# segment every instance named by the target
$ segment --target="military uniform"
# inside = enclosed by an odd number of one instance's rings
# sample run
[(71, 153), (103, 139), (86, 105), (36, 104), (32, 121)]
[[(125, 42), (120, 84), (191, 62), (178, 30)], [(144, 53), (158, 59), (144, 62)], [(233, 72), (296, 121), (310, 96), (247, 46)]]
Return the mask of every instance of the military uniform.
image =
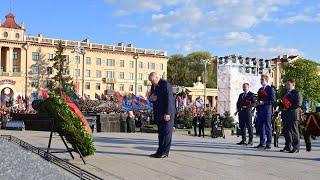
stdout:
[(281, 117), (279, 115), (275, 115), (273, 118), (272, 123), (274, 138), (274, 147), (278, 147), (278, 140), (280, 136), (281, 132)]

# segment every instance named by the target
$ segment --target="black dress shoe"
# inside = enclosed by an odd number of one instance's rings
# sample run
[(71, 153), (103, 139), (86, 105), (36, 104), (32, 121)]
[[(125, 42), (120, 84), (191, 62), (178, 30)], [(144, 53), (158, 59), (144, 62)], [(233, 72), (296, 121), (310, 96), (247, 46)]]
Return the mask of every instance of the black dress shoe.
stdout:
[(157, 156), (159, 156), (159, 154), (155, 154), (157, 153), (149, 155), (149, 157), (154, 158)]
[(293, 149), (288, 153), (299, 153), (299, 149)]
[(169, 156), (166, 154), (162, 154), (164, 155), (156, 155), (155, 158), (167, 158)]
[(253, 146), (253, 142), (251, 141), (250, 141), (246, 144), (252, 146)]
[(261, 144), (257, 145), (259, 146), (255, 146), (255, 148), (260, 148), (258, 149), (263, 148), (265, 147), (265, 146)]
[(242, 141), (241, 140), (240, 142), (235, 144), (239, 145), (246, 145), (246, 142)]
[(265, 149), (271, 149), (271, 147), (272, 146), (269, 145), (265, 146), (264, 150)]
[(280, 152), (289, 153), (291, 151), (289, 149), (285, 148), (281, 150), (280, 151)]

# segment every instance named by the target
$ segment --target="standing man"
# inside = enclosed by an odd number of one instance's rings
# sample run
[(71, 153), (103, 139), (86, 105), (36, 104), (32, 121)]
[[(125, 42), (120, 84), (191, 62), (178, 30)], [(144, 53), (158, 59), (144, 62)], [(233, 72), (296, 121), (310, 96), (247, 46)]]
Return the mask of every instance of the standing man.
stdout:
[(205, 133), (204, 135), (205, 121), (204, 112), (200, 112), (198, 113), (199, 127), (199, 137), (201, 137), (201, 133), (204, 139)]
[(243, 93), (240, 94), (237, 103), (237, 112), (238, 112), (240, 131), (241, 129), (242, 140), (238, 143), (236, 144), (241, 145), (247, 145), (246, 140), (246, 129), (248, 129), (249, 138), (248, 145), (253, 145), (253, 137), (252, 118), (252, 109), (255, 103), (254, 96), (254, 94), (250, 91), (249, 90), (250, 86), (248, 83), (244, 83), (243, 86)]
[(193, 121), (192, 124), (194, 131), (195, 136), (197, 136), (197, 125), (199, 121), (198, 120), (198, 114), (196, 113), (194, 113)]
[(299, 143), (299, 127), (300, 115), (302, 103), (302, 97), (300, 93), (295, 89), (295, 80), (291, 79), (287, 81), (286, 86), (287, 91), (283, 97), (282, 96), (281, 102), (283, 106), (282, 115), (283, 124), (283, 128), (285, 139), (285, 146), (283, 150), (280, 151), (283, 152), (298, 153), (300, 148)]
[(149, 76), (149, 80), (152, 84), (151, 89), (151, 93), (148, 99), (153, 102), (154, 118), (158, 126), (158, 137), (159, 143), (157, 152), (149, 157), (158, 158), (164, 158), (168, 157), (171, 145), (173, 126), (174, 126), (175, 108), (175, 100), (172, 89), (171, 85), (166, 81), (160, 78), (160, 76), (156, 72), (152, 72)]
[(272, 106), (276, 99), (274, 87), (273, 89), (269, 84), (268, 86), (269, 76), (267, 75), (261, 75), (261, 79), (260, 80), (262, 87), (259, 89), (258, 94), (258, 100), (256, 104), (257, 114), (257, 123), (259, 124), (259, 128), (260, 142), (258, 146), (255, 147), (258, 148), (271, 149), (272, 135), (272, 123), (271, 125), (272, 117), (272, 110), (273, 112)]

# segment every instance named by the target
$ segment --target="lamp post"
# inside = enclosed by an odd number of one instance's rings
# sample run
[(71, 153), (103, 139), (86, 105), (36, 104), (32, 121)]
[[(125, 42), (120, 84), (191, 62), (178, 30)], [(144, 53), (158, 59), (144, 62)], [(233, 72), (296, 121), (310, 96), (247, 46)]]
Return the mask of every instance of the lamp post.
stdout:
[(133, 59), (135, 59), (135, 94), (137, 97), (137, 65), (139, 57), (139, 56), (136, 52), (133, 56)]
[(206, 91), (207, 77), (206, 78), (207, 74), (207, 65), (210, 64), (210, 60), (208, 59), (201, 59), (201, 63), (204, 64), (204, 110), (206, 110)]
[(25, 69), (25, 98), (26, 108), (28, 104), (27, 92), (28, 84), (28, 49), (30, 45), (30, 44), (28, 41), (27, 43), (23, 45), (24, 50), (25, 48), (26, 54)]
[[(81, 95), (83, 98), (84, 94), (84, 72), (85, 56), (85, 49), (78, 46), (77, 47), (76, 46), (72, 52), (73, 53), (77, 53), (77, 55), (81, 54), (83, 58), (82, 74), (82, 91)], [(78, 74), (76, 74), (76, 83), (78, 86)], [(80, 61), (75, 63), (77, 63), (77, 69), (78, 71), (78, 66), (80, 62)]]

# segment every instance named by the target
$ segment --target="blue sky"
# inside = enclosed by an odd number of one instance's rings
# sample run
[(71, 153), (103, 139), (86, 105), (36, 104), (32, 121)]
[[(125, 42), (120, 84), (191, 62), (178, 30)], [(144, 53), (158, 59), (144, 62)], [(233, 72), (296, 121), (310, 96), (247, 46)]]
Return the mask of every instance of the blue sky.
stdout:
[[(256, 57), (271, 58), (282, 54), (294, 55), (298, 54), (310, 59), (320, 61), (319, 45), (320, 29), (320, 0), (314, 0), (183, 0), (53, 0), (12, 0), (12, 11), (15, 15), (18, 23), (24, 22), (28, 34), (35, 35), (42, 33), (48, 37), (76, 40), (81, 40), (88, 38), (93, 42), (109, 44), (115, 44), (119, 42), (132, 43), (137, 47), (164, 50), (170, 55), (178, 53), (185, 54), (199, 50), (210, 51), (212, 55), (223, 56), (233, 54)], [(0, 0), (0, 18), (3, 23), (4, 16), (10, 11), (10, 0)]]

